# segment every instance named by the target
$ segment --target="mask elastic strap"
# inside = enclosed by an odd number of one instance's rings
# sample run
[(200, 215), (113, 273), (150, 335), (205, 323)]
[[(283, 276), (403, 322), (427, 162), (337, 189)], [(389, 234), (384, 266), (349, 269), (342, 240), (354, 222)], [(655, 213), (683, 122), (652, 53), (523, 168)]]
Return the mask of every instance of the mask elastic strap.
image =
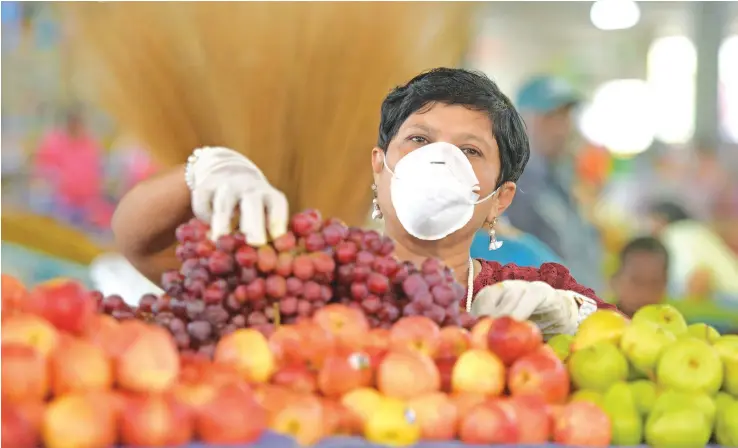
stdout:
[(481, 203), (487, 200), (498, 193), (501, 187), (499, 187), (491, 193), (485, 197), (474, 202), (471, 203), (474, 205), (476, 205)]
[(389, 167), (387, 163), (387, 161), (386, 152), (383, 156), (383, 164), (384, 166), (390, 174), (394, 177), (396, 177), (394, 172)]

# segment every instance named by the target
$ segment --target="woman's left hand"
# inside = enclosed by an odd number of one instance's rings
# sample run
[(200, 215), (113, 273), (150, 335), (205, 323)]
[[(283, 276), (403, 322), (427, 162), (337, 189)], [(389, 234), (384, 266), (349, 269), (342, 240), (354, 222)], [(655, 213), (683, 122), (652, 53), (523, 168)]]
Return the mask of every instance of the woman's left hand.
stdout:
[(471, 307), (471, 313), (477, 317), (485, 316), (498, 317), (507, 315), (519, 320), (530, 320), (538, 326), (546, 339), (557, 334), (574, 334), (577, 330), (579, 318), (579, 307), (572, 292), (555, 289), (548, 284), (540, 281), (531, 282), (520, 280), (507, 280), (483, 288), (476, 296)]

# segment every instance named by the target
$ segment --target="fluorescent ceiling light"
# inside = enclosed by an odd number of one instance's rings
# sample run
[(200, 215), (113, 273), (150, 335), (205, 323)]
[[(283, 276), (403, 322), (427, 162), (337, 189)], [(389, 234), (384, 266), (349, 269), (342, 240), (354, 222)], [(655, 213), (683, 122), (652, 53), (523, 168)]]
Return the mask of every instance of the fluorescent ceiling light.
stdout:
[(599, 29), (604, 30), (621, 30), (630, 28), (636, 25), (640, 18), (640, 9), (634, 0), (597, 0), (592, 6), (590, 12), (590, 18), (593, 25)]

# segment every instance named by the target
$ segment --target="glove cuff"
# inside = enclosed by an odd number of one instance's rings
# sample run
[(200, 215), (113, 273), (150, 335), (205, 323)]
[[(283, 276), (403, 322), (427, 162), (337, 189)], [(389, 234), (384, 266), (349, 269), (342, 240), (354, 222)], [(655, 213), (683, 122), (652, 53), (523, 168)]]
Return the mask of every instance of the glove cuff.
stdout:
[(195, 149), (192, 153), (188, 158), (185, 167), (185, 182), (191, 192), (195, 187), (194, 171), (194, 167), (201, 155), (210, 148), (205, 147)]

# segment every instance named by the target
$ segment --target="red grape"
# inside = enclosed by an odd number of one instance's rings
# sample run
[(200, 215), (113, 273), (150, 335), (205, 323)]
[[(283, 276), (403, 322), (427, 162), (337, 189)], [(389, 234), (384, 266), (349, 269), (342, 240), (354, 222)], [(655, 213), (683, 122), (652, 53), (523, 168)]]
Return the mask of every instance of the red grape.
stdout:
[(273, 240), (273, 245), (275, 249), (279, 252), (288, 252), (294, 250), (296, 246), (297, 240), (294, 233), (288, 232), (283, 235)]
[(258, 259), (258, 255), (256, 249), (250, 246), (242, 246), (236, 251), (235, 255), (235, 259), (239, 266), (247, 268), (254, 267)]
[(277, 275), (270, 275), (265, 282), (265, 291), (268, 297), (275, 299), (279, 299), (285, 296), (287, 288), (285, 278), (281, 276)]
[(314, 276), (315, 268), (313, 262), (309, 256), (305, 255), (301, 255), (296, 257), (293, 263), (293, 274), (298, 278), (302, 280), (310, 280)]

